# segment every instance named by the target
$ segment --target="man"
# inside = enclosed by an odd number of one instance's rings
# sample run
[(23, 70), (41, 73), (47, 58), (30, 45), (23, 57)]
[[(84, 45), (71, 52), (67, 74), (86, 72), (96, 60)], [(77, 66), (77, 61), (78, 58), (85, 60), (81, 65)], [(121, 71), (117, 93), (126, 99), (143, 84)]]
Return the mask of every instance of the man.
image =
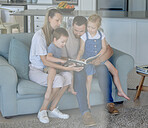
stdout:
[[(113, 52), (110, 46), (108, 45), (106, 53), (102, 56), (92, 61), (92, 65), (93, 63), (96, 67), (96, 73), (99, 85), (100, 85), (102, 91), (103, 91), (105, 102), (109, 103), (107, 105), (107, 107), (108, 111), (113, 114), (117, 114), (120, 112), (116, 109), (115, 109), (112, 96), (112, 83), (111, 76), (107, 68), (104, 64), (99, 64), (102, 62), (108, 59), (112, 56)], [(87, 20), (85, 17), (81, 16), (76, 16), (73, 21), (72, 27), (69, 30), (68, 28), (69, 37), (64, 49), (63, 50), (63, 57), (72, 58), (72, 59), (76, 59), (80, 46), (80, 36), (81, 36), (85, 33), (87, 24)], [(77, 93), (77, 98), (79, 105), (80, 110), (83, 117), (83, 123), (88, 126), (92, 126), (97, 124), (96, 123), (90, 112), (89, 108), (88, 107), (87, 97), (86, 80), (86, 76), (84, 70), (82, 70), (82, 71), (74, 73), (74, 88)]]

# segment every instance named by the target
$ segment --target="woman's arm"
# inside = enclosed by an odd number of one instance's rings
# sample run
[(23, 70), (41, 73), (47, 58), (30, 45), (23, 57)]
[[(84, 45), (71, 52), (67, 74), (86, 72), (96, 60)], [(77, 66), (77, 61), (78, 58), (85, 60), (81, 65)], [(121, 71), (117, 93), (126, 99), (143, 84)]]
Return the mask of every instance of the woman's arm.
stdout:
[(41, 55), (40, 57), (44, 65), (47, 66), (54, 68), (61, 69), (61, 70), (65, 70), (65, 67), (55, 63), (47, 60), (47, 55)]
[(84, 52), (85, 47), (85, 43), (81, 38), (80, 41), (80, 50), (79, 51), (76, 59), (79, 60), (80, 60), (80, 59)]
[(47, 66), (58, 69), (69, 71), (80, 71), (84, 68), (82, 67), (76, 67), (72, 66), (66, 67), (55, 63), (51, 62), (46, 59), (47, 55), (44, 55), (40, 56), (40, 57), (44, 65)]
[(54, 57), (52, 53), (48, 53), (46, 57), (47, 60), (51, 62), (55, 62), (66, 63), (66, 60)]

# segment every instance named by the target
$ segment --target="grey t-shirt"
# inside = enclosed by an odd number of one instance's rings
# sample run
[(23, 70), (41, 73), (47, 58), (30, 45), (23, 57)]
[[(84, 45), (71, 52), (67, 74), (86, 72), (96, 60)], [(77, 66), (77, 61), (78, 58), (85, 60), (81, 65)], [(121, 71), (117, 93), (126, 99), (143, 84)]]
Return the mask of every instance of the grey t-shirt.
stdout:
[(71, 58), (72, 59), (76, 59), (80, 46), (80, 39), (76, 38), (74, 34), (73, 35), (73, 30), (74, 29), (70, 28), (66, 31), (68, 31), (69, 37), (67, 42), (65, 46), (62, 50), (62, 57)]
[(52, 55), (56, 58), (61, 58), (61, 51), (62, 53), (61, 48), (56, 47), (55, 44), (51, 43), (48, 48), (48, 53), (52, 53)]

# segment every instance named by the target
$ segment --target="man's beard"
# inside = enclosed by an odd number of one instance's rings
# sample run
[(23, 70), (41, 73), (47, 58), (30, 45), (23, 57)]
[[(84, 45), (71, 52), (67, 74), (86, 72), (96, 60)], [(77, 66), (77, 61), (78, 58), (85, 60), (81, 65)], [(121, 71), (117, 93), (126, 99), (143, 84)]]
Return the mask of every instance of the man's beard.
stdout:
[(80, 39), (80, 36), (75, 34), (74, 34), (76, 38)]

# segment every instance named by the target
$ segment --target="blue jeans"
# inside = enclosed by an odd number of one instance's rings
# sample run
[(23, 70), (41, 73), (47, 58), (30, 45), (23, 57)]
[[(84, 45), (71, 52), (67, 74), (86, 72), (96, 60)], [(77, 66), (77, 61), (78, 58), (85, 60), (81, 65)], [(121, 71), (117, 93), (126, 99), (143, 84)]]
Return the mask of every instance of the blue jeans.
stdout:
[[(85, 71), (83, 70), (79, 72), (75, 72), (74, 75), (74, 88), (77, 93), (77, 98), (81, 114), (83, 114), (87, 111), (89, 111), (87, 100), (87, 96), (86, 81), (86, 76), (87, 78)], [(112, 93), (112, 81), (111, 76), (107, 68), (104, 64), (99, 64), (101, 65), (94, 67), (96, 68), (96, 72), (95, 76), (98, 80), (98, 82), (102, 91), (103, 95), (104, 93), (104, 98), (106, 103), (111, 103), (113, 102)]]

